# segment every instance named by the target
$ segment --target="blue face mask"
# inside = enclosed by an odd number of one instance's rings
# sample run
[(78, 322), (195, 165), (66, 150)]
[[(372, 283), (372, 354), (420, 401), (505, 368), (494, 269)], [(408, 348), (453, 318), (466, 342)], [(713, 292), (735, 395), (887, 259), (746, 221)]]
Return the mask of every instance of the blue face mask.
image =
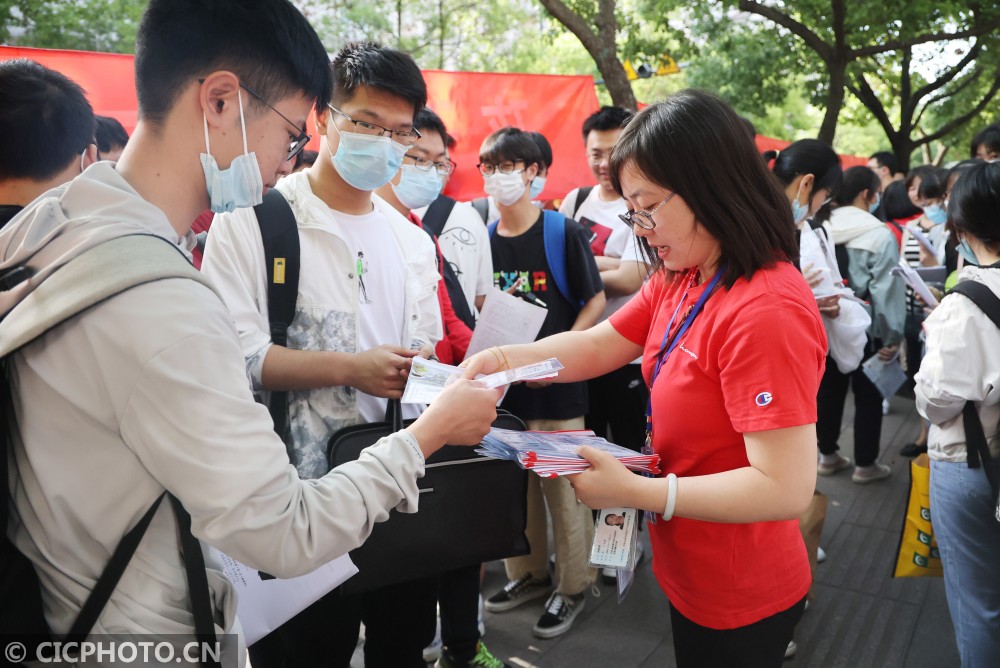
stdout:
[(207, 119), (203, 114), (206, 148), (207, 153), (199, 154), (206, 180), (207, 191), (210, 199), (210, 210), (215, 213), (227, 213), (239, 208), (251, 207), (261, 203), (263, 195), (263, 180), (254, 153), (248, 151), (241, 94), (238, 89), (238, 95), (244, 154), (233, 159), (229, 168), (223, 170), (219, 168), (215, 158), (211, 155)]
[(875, 201), (869, 205), (869, 212), (873, 214), (878, 208), (880, 204), (880, 195), (877, 195)]
[(547, 178), (543, 176), (536, 176), (531, 183), (529, 191), (530, 199), (535, 200), (543, 192)]
[(805, 220), (808, 215), (808, 205), (801, 204), (796, 198), (791, 202), (793, 219), (796, 225)]
[(443, 187), (443, 179), (435, 169), (425, 170), (418, 169), (416, 165), (404, 164), (401, 168), (400, 182), (391, 186), (393, 191), (403, 206), (409, 209), (418, 209), (429, 205), (438, 197)]
[(945, 223), (947, 220), (947, 212), (940, 204), (934, 204), (928, 206), (923, 209), (925, 216), (935, 225), (939, 225)]
[(403, 157), (409, 147), (398, 143), (386, 136), (361, 134), (356, 132), (341, 132), (331, 117), (330, 121), (340, 136), (339, 144), (336, 154), (331, 153), (332, 164), (340, 175), (350, 186), (363, 191), (372, 191), (387, 184), (400, 169)]
[(957, 250), (959, 254), (964, 260), (966, 264), (971, 264), (977, 266), (979, 265), (979, 261), (965, 239), (962, 239), (957, 245)]

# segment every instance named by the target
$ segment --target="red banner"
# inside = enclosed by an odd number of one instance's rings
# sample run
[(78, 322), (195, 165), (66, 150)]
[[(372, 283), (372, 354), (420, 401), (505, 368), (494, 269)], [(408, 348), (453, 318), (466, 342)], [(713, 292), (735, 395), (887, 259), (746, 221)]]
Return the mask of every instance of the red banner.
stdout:
[[(541, 132), (553, 146), (554, 163), (546, 185), (543, 199), (562, 198), (571, 188), (595, 183), (586, 161), (581, 131), (584, 119), (599, 108), (592, 76), (574, 76), (460, 72), (425, 70), (424, 77), (428, 87), (429, 106), (441, 116), (457, 143), (451, 157), (459, 166), (446, 187), (447, 194), (464, 201), (483, 196), (482, 179), (475, 167), (481, 142), (493, 131), (506, 126)], [(136, 125), (137, 109), (132, 55), (0, 46), (0, 60), (25, 57), (62, 73), (83, 86), (96, 113), (117, 118), (130, 134)], [(761, 150), (786, 147), (789, 142), (758, 136), (757, 142)], [(317, 150), (320, 146), (313, 119), (309, 119), (310, 149)], [(868, 162), (863, 157), (841, 156), (845, 167)]]

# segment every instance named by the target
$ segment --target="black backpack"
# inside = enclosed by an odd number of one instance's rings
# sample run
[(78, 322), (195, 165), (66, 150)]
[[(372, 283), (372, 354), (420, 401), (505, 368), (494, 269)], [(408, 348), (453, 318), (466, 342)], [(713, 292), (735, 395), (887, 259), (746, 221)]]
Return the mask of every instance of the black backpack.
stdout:
[[(10, 355), (65, 321), (99, 303), (135, 286), (162, 279), (188, 278), (212, 287), (169, 241), (151, 235), (130, 235), (106, 242), (84, 252), (60, 268), (0, 320), (0, 466), (0, 525), (4, 530), (0, 546), (0, 635), (25, 644), (27, 661), (35, 658), (39, 645), (53, 640), (43, 612), (41, 585), (33, 564), (8, 538), (7, 531), (12, 496), (9, 488), (8, 453), (14, 420), (9, 373)], [(155, 500), (138, 523), (123, 537), (87, 599), (64, 641), (81, 642), (88, 636), (108, 601), (164, 497), (169, 499), (176, 516), (198, 641), (216, 646), (215, 627), (202, 549), (190, 530), (191, 518), (177, 499), (167, 492)], [(7, 270), (0, 278), (0, 290), (11, 290), (34, 274), (28, 266), (22, 265)], [(206, 661), (203, 665), (218, 666), (218, 661)], [(106, 270), (114, 266), (113, 276)]]
[(422, 222), (425, 230), (431, 237), (434, 242), (439, 259), (439, 268), (445, 283), (456, 316), (461, 320), (472, 330), (475, 326), (475, 318), (473, 314), (454, 268), (441, 253), (438, 240), (449, 217), (456, 203), (454, 199), (441, 194), (429, 207), (425, 213)]

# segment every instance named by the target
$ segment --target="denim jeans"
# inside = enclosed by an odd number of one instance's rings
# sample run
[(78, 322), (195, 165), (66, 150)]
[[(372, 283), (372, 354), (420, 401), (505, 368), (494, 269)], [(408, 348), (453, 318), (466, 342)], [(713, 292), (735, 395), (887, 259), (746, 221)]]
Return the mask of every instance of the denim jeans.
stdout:
[(947, 599), (963, 668), (1000, 667), (1000, 542), (1000, 525), (994, 517), (995, 499), (983, 469), (970, 469), (965, 462), (955, 463), (932, 461), (930, 483), (931, 513), (934, 532), (942, 558)]

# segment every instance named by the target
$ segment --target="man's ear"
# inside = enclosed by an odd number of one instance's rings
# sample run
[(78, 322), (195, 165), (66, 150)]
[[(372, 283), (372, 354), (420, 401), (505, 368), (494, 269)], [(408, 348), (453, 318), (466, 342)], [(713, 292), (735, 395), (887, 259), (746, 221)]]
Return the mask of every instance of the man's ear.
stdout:
[(234, 113), (239, 115), (239, 105), (237, 100), (239, 96), (239, 79), (234, 73), (227, 71), (218, 71), (209, 75), (202, 81), (199, 91), (199, 99), (200, 105), (209, 126), (214, 127), (227, 127), (232, 124), (229, 117)]
[(94, 142), (88, 145), (81, 157), (81, 172), (92, 164), (100, 160), (99, 151), (98, 147)]
[(328, 124), (331, 122), (333, 113), (328, 106), (318, 104), (314, 111), (317, 130), (321, 135), (326, 135), (328, 130)]
[(538, 174), (539, 168), (537, 163), (533, 163), (525, 169), (525, 174), (527, 177), (529, 182), (535, 178)]

